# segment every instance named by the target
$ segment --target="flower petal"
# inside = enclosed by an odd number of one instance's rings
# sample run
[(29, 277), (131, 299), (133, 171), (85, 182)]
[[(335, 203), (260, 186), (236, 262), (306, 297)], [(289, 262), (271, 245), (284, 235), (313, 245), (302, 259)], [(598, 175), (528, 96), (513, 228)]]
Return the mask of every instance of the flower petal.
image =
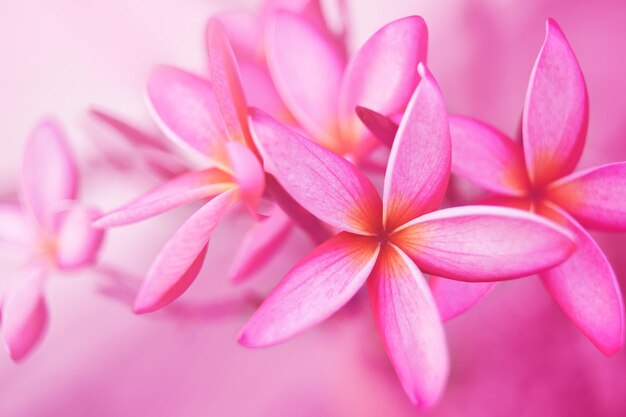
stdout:
[(607, 356), (618, 352), (624, 343), (624, 310), (621, 292), (614, 272), (605, 255), (587, 232), (564, 212), (553, 206), (549, 207), (544, 206), (539, 209), (540, 213), (554, 220), (565, 224), (575, 233), (577, 240), (577, 249), (565, 262), (541, 274), (542, 281), (557, 303), (586, 336)]
[(526, 161), (531, 182), (537, 186), (541, 186), (573, 171), (580, 158), (584, 145), (588, 121), (588, 98), (584, 79), (576, 57), (562, 31), (556, 22), (550, 19), (547, 23), (547, 35), (532, 72), (525, 103), (523, 117), (523, 139)]
[(491, 291), (496, 284), (495, 282), (467, 282), (437, 277), (432, 277), (429, 282), (430, 289), (441, 317), (442, 321), (447, 321), (465, 312), (481, 300), (486, 295)]
[(316, 248), (304, 258), (289, 272), (269, 295), (247, 323), (240, 334), (239, 343), (249, 347), (259, 347), (278, 343), (325, 320), (348, 302), (365, 282), (375, 264), (379, 249), (374, 239), (342, 232)]
[(229, 271), (229, 275), (231, 282), (240, 282), (250, 277), (273, 257), (284, 242), (291, 229), (292, 223), (290, 219), (282, 210), (279, 206), (275, 206), (267, 217), (255, 223), (245, 235), (238, 249)]
[(526, 194), (530, 186), (527, 176), (522, 148), (516, 143), (501, 132), (490, 126), (472, 118), (459, 116), (450, 116), (450, 127), (452, 146), (452, 172), (488, 190), (496, 193), (517, 196)]
[(392, 120), (375, 111), (368, 108), (357, 105), (355, 109), (357, 115), (361, 121), (369, 130), (382, 144), (391, 149), (395, 137), (397, 133), (398, 127)]
[(342, 145), (338, 143), (339, 133), (337, 121), (337, 94), (344, 68), (344, 63), (338, 50), (314, 25), (302, 17), (285, 11), (278, 11), (268, 29), (266, 39), (267, 60), (270, 73), (283, 100), (295, 118), (318, 142), (331, 149), (338, 150), (342, 149)]
[(210, 77), (211, 83), (220, 112), (231, 139), (235, 141), (253, 146), (247, 122), (247, 105), (242, 86), (236, 59), (225, 33), (218, 20), (210, 19), (206, 34), (209, 59)]
[(294, 124), (295, 120), (283, 102), (272, 80), (266, 67), (247, 60), (238, 58), (241, 80), (246, 96), (246, 100), (249, 106), (260, 108), (275, 117), (284, 122)]
[(20, 205), (16, 203), (4, 202), (0, 202), (0, 244), (4, 244), (19, 247), (24, 247), (32, 242), (34, 232), (31, 226), (27, 221)]
[(59, 124), (52, 120), (45, 120), (38, 124), (30, 136), (26, 144), (24, 155), (22, 177), (22, 197), (27, 205), (41, 225), (49, 226), (50, 217), (59, 203), (65, 200), (72, 200), (76, 198), (78, 186), (78, 176), (77, 167), (66, 140), (65, 134)]
[(426, 62), (428, 40), (427, 25), (420, 16), (408, 16), (388, 23), (371, 36), (353, 56), (348, 65), (339, 90), (339, 109), (343, 136), (356, 141), (360, 126), (356, 123), (355, 108), (358, 105), (373, 109), (382, 114), (390, 114), (403, 111), (416, 87), (419, 80), (416, 70), (419, 62)]
[(165, 306), (183, 294), (195, 279), (201, 268), (207, 246), (214, 230), (230, 205), (234, 201), (235, 190), (230, 190), (222, 193), (207, 203), (189, 218), (174, 234), (160, 251), (151, 267), (135, 301), (134, 308), (135, 313), (144, 313), (154, 311)]
[(422, 78), (403, 116), (390, 155), (384, 185), (383, 201), (384, 221), (388, 230), (392, 230), (424, 213), (431, 211), (438, 207), (444, 196), (450, 172), (451, 149), (448, 117), (440, 90), (433, 77), (421, 63), (420, 70)]
[(359, 234), (372, 234), (377, 232), (380, 224), (381, 201), (372, 183), (349, 162), (288, 128), (269, 116), (257, 110), (251, 110), (253, 136), (263, 157), (266, 171), (272, 174), (295, 200), (306, 209), (323, 221), (339, 229)]
[(423, 275), (407, 255), (393, 245), (389, 245), (381, 254), (368, 282), (368, 286), (373, 313), (387, 353), (405, 391), (413, 403), (423, 408), (431, 407), (441, 396), (448, 377), (449, 365), (445, 336), (438, 312)]
[(12, 360), (18, 361), (24, 358), (40, 340), (47, 326), (48, 316), (46, 305), (43, 296), (43, 287), (48, 271), (41, 265), (29, 265), (20, 274), (10, 288), (2, 304), (2, 337)]
[(233, 179), (239, 187), (241, 196), (246, 205), (251, 212), (256, 213), (261, 198), (264, 192), (265, 186), (265, 173), (256, 155), (246, 146), (236, 142), (231, 142), (226, 145), (226, 149), (231, 167), (233, 172)]
[(204, 170), (188, 172), (177, 177), (147, 192), (126, 205), (103, 216), (94, 222), (95, 227), (105, 228), (125, 225), (146, 219), (194, 201), (210, 197), (230, 189), (234, 186), (232, 177), (216, 167)]
[(219, 164), (224, 162), (224, 155), (223, 146), (228, 137), (228, 132), (221, 115), (214, 91), (208, 81), (182, 70), (166, 66), (158, 66), (152, 72), (148, 80), (147, 89), (148, 104), (155, 121), (168, 138), (185, 149), (191, 149), (198, 152), (204, 157), (212, 160)]
[(562, 179), (550, 186), (548, 190), (548, 197), (574, 217), (584, 226), (603, 230), (626, 231), (626, 162), (603, 165), (576, 173)]
[(72, 268), (84, 266), (95, 262), (104, 237), (104, 230), (92, 227), (93, 220), (99, 216), (99, 211), (93, 208), (77, 205), (73, 206), (55, 213), (56, 254), (56, 260), (58, 268)]
[(404, 226), (390, 238), (413, 259), (422, 271), (431, 274), (464, 281), (491, 281), (522, 277), (547, 269), (564, 261), (573, 251), (575, 247), (572, 235), (565, 229), (539, 216), (520, 210), (501, 207), (479, 206), (466, 206), (441, 210), (422, 216)]
[(263, 29), (262, 20), (254, 13), (246, 11), (236, 10), (238, 11), (229, 11), (216, 15), (209, 21), (208, 25), (211, 25), (213, 20), (217, 20), (222, 27), (236, 56), (238, 61), (244, 57), (254, 61), (263, 60), (264, 56), (262, 38), (263, 40)]

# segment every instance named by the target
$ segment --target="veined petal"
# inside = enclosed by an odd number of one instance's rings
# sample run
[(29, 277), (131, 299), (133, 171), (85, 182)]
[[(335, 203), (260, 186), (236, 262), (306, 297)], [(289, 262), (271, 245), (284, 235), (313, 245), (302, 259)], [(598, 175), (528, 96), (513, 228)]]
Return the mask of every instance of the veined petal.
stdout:
[(235, 190), (230, 190), (222, 193), (207, 203), (189, 218), (174, 234), (160, 251), (151, 267), (135, 301), (134, 308), (135, 313), (144, 313), (154, 311), (167, 305), (183, 294), (195, 279), (201, 268), (207, 246), (214, 230), (230, 205), (234, 201)]
[(441, 396), (448, 377), (449, 365), (447, 347), (444, 332), (436, 306), (423, 276), (409, 257), (393, 245), (389, 245), (382, 252), (368, 282), (368, 286), (373, 313), (387, 353), (405, 391), (413, 403), (423, 408), (431, 407)]
[(532, 72), (525, 103), (523, 117), (523, 139), (526, 162), (530, 179), (534, 185), (541, 186), (573, 171), (580, 158), (584, 145), (588, 121), (588, 98), (584, 78), (575, 55), (562, 31), (555, 21), (550, 19), (547, 23), (547, 35)]
[(467, 282), (437, 277), (432, 277), (429, 282), (430, 289), (437, 306), (442, 321), (447, 321), (463, 313), (472, 307), (493, 289), (496, 284), (495, 282)]
[(242, 144), (235, 142), (231, 142), (226, 145), (226, 149), (231, 167), (233, 172), (233, 179), (239, 187), (241, 196), (246, 205), (251, 212), (256, 213), (261, 198), (264, 192), (265, 186), (265, 173), (256, 155), (249, 148)]
[(422, 78), (404, 114), (391, 150), (384, 183), (383, 203), (384, 221), (387, 229), (392, 230), (422, 214), (436, 209), (443, 199), (450, 174), (451, 149), (448, 117), (440, 90), (433, 77), (421, 63), (420, 70)]
[(381, 210), (381, 201), (374, 187), (369, 180), (354, 167), (350, 162), (295, 132), (269, 116), (257, 110), (251, 110), (253, 129), (253, 136), (259, 150), (263, 157), (266, 171), (272, 174), (295, 200), (313, 214), (325, 222), (339, 229), (359, 234), (375, 234), (380, 226)]
[(72, 268), (84, 266), (95, 262), (104, 237), (104, 230), (92, 226), (93, 220), (99, 216), (98, 209), (77, 205), (73, 206), (59, 211), (55, 213), (56, 257), (57, 266), (60, 268)]
[(519, 210), (501, 207), (479, 206), (467, 206), (440, 210), (420, 217), (406, 224), (391, 237), (392, 241), (410, 256), (422, 271), (431, 274), (464, 281), (494, 281), (521, 277), (542, 271), (563, 262), (573, 251), (575, 247), (573, 236), (565, 229), (539, 216)]
[(256, 222), (246, 234), (238, 249), (229, 271), (229, 277), (232, 282), (240, 282), (248, 278), (275, 256), (276, 253), (287, 237), (291, 229), (292, 223), (290, 219), (282, 210), (279, 206), (275, 206), (272, 210), (268, 217)]
[(207, 26), (207, 43), (209, 58), (210, 78), (215, 97), (230, 138), (235, 141), (253, 146), (247, 122), (247, 106), (236, 59), (227, 37), (218, 20), (212, 19)]
[(33, 232), (32, 227), (28, 222), (20, 205), (16, 203), (6, 202), (0, 202), (0, 244), (4, 244), (21, 247), (25, 246), (31, 243), (33, 238)]
[(450, 116), (450, 127), (452, 146), (452, 172), (492, 192), (515, 196), (524, 195), (530, 187), (524, 163), (524, 156), (522, 148), (516, 143), (501, 132), (490, 126), (472, 118), (459, 116)]
[(67, 143), (65, 135), (60, 125), (52, 120), (45, 120), (38, 124), (30, 136), (26, 144), (24, 155), (22, 175), (22, 196), (26, 204), (42, 226), (49, 226), (50, 218), (59, 203), (65, 200), (72, 200), (76, 198), (78, 186), (78, 174), (76, 164)]
[(270, 73), (283, 100), (295, 118), (318, 142), (331, 149), (339, 150), (343, 147), (338, 141), (340, 136), (337, 121), (337, 96), (344, 67), (343, 59), (335, 46), (311, 23), (302, 17), (285, 11), (278, 11), (268, 28), (266, 39), (267, 60)]
[(149, 218), (191, 202), (213, 196), (234, 187), (233, 178), (218, 168), (211, 168), (206, 170), (187, 172), (149, 191), (126, 205), (103, 216), (94, 222), (95, 227), (104, 228), (125, 225)]
[(626, 231), (626, 162), (617, 163), (604, 165), (576, 173), (564, 178), (549, 186), (547, 194), (549, 198), (569, 213), (586, 227), (604, 230)]
[(361, 121), (369, 130), (382, 144), (391, 149), (395, 137), (398, 129), (398, 125), (388, 118), (375, 111), (365, 107), (356, 106), (356, 113)]
[(427, 25), (420, 16), (408, 16), (389, 23), (373, 34), (353, 56), (348, 65), (341, 84), (339, 95), (339, 108), (343, 136), (356, 141), (359, 127), (355, 114), (355, 107), (359, 105), (373, 109), (383, 114), (390, 114), (403, 111), (420, 80), (416, 71), (419, 62), (426, 62), (428, 40)]
[(325, 320), (349, 301), (365, 282), (375, 264), (379, 250), (379, 246), (374, 239), (342, 232), (316, 248), (298, 263), (283, 279), (269, 295), (247, 323), (241, 333), (239, 342), (245, 346), (256, 347), (266, 346), (280, 342)]
[(587, 232), (564, 212), (555, 207), (541, 206), (539, 213), (566, 225), (575, 233), (577, 240), (577, 250), (563, 263), (541, 274), (542, 281), (556, 302), (585, 335), (606, 355), (613, 354), (620, 350), (624, 342), (624, 312), (622, 296), (615, 274), (605, 255)]
[(224, 153), (223, 146), (228, 137), (228, 132), (224, 124), (214, 91), (208, 81), (182, 70), (166, 66), (158, 66), (152, 72), (147, 83), (147, 92), (148, 104), (156, 122), (168, 138), (185, 149), (191, 149), (197, 151), (205, 158), (210, 159), (221, 165), (224, 160)]
[(43, 296), (43, 287), (48, 271), (41, 265), (28, 265), (20, 274), (10, 288), (2, 304), (2, 337), (12, 360), (17, 361), (21, 360), (31, 351), (41, 338), (47, 325), (48, 317), (47, 310)]

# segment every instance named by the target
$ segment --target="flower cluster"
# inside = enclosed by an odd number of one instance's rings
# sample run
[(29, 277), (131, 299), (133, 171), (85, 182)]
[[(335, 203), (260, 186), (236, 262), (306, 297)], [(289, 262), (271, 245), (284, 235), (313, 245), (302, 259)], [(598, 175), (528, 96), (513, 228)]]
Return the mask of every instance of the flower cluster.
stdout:
[[(614, 163), (574, 173), (584, 147), (588, 118), (588, 96), (581, 68), (564, 34), (555, 21), (548, 20), (546, 37), (531, 74), (523, 112), (521, 142), (512, 139), (482, 121), (448, 113), (441, 90), (427, 65), (428, 29), (423, 19), (413, 15), (385, 24), (353, 52), (346, 44), (346, 27), (336, 31), (327, 24), (318, 0), (303, 0), (286, 6), (268, 2), (258, 14), (228, 13), (212, 17), (206, 28), (209, 74), (199, 75), (166, 65), (155, 68), (146, 83), (148, 109), (165, 137), (183, 149), (200, 167), (175, 154), (169, 145), (147, 136), (113, 116), (94, 110), (93, 115), (129, 139), (144, 167), (155, 172), (164, 183), (105, 215), (77, 201), (78, 172), (61, 127), (49, 119), (35, 128), (25, 149), (18, 203), (0, 204), (0, 243), (25, 255), (25, 265), (2, 293), (1, 335), (13, 360), (21, 360), (39, 340), (48, 321), (42, 289), (50, 273), (91, 266), (96, 262), (105, 229), (138, 222), (193, 202), (203, 202), (161, 247), (134, 300), (134, 313), (156, 312), (181, 296), (199, 275), (213, 232), (228, 211), (240, 205), (254, 220), (233, 261), (229, 279), (233, 284), (249, 278), (266, 262), (281, 252), (281, 244), (292, 228), (299, 228), (318, 246), (296, 264), (264, 300), (240, 332), (239, 343), (253, 348), (279, 343), (329, 318), (366, 286), (378, 331), (390, 361), (410, 401), (421, 407), (430, 407), (442, 396), (450, 369), (443, 323), (472, 307), (500, 281), (538, 274), (551, 296), (583, 333), (606, 355), (616, 353), (623, 345), (623, 303), (613, 268), (585, 228), (626, 231), (626, 163)], [(459, 175), (490, 193), (484, 200), (454, 206), (447, 199), (450, 174)]]

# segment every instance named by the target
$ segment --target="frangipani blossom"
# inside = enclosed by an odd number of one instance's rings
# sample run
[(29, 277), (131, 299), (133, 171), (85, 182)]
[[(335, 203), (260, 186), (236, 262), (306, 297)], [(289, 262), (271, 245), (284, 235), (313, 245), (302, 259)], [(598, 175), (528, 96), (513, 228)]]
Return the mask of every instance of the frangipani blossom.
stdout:
[(344, 305), (367, 282), (372, 309), (388, 355), (405, 390), (412, 402), (423, 407), (431, 406), (441, 396), (448, 374), (448, 358), (444, 332), (437, 309), (422, 272), (470, 281), (485, 281), (515, 278), (556, 265), (567, 257), (574, 247), (571, 236), (563, 229), (536, 215), (513, 209), (475, 206), (436, 211), (444, 195), (450, 171), (450, 138), (447, 115), (441, 94), (431, 74), (420, 64), (421, 80), (408, 105), (393, 145), (385, 178), (382, 201), (371, 182), (348, 161), (258, 111), (250, 114), (254, 137), (267, 169), (302, 206), (341, 232), (316, 248), (298, 263), (268, 296), (241, 332), (240, 343), (254, 348), (280, 342), (326, 319)]
[[(479, 121), (464, 117), (451, 117), (453, 153), (452, 168), (454, 172), (496, 194), (489, 203), (530, 210), (568, 227), (577, 237), (577, 249), (567, 261), (540, 274), (541, 280), (556, 302), (585, 335), (604, 353), (609, 355), (618, 351), (623, 344), (623, 302), (618, 283), (612, 268), (603, 252), (583, 227), (614, 231), (626, 231), (626, 163), (613, 163), (572, 173), (579, 160), (584, 146), (588, 117), (588, 99), (584, 79), (574, 53), (556, 22), (549, 20), (547, 24), (547, 35), (531, 75), (523, 115), (523, 147), (495, 129)], [(443, 315), (450, 317), (467, 309), (491, 289), (491, 283), (477, 286), (434, 282), (433, 293), (446, 304)]]
[(415, 70), (419, 62), (425, 62), (427, 49), (427, 28), (423, 19), (415, 15), (399, 19), (384, 26), (370, 37), (347, 63), (342, 49), (318, 27), (301, 16), (285, 11), (278, 11), (266, 32), (266, 54), (271, 76), (284, 102), (297, 121), (316, 142), (341, 155), (349, 155), (356, 160), (362, 159), (372, 148), (372, 143), (364, 142), (365, 132), (354, 111), (356, 105), (366, 106), (387, 115), (397, 114), (403, 111), (419, 80)]
[(76, 165), (61, 128), (55, 121), (47, 120), (40, 123), (30, 135), (25, 149), (19, 203), (0, 202), (0, 244), (5, 245), (25, 258), (25, 264), (13, 277), (3, 283), (5, 290), (0, 296), (2, 338), (12, 359), (18, 361), (28, 354), (43, 335), (48, 319), (44, 295), (45, 284), (54, 270), (62, 272), (94, 264), (103, 238), (103, 231), (92, 227), (91, 223), (99, 214), (96, 209), (82, 205), (76, 200), (78, 192), (78, 173)]

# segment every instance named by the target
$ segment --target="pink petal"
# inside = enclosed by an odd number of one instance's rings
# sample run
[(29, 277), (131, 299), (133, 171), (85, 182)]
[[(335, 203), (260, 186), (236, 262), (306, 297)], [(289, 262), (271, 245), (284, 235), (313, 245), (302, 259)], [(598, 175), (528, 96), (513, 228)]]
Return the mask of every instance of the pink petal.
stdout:
[(523, 137), (526, 161), (531, 182), (538, 186), (544, 185), (562, 176), (572, 172), (579, 160), (584, 144), (588, 121), (588, 98), (584, 78), (574, 53), (557, 23), (550, 19), (547, 23), (547, 35), (532, 72), (525, 103), (523, 118)]
[(230, 190), (222, 193), (207, 203), (189, 218), (174, 234), (160, 251), (151, 267), (135, 301), (134, 308), (135, 313), (144, 313), (157, 310), (167, 305), (183, 294), (195, 279), (201, 268), (207, 246), (214, 230), (230, 205), (234, 202), (235, 190)]
[(577, 249), (565, 262), (541, 274), (542, 281), (557, 303), (586, 336), (606, 355), (611, 355), (620, 350), (624, 341), (624, 310), (621, 292), (614, 272), (605, 255), (587, 232), (564, 212), (555, 207), (542, 206), (538, 212), (556, 221), (565, 223), (575, 233), (577, 240)]
[(198, 152), (203, 156), (220, 164), (224, 162), (224, 153), (223, 146), (228, 137), (228, 132), (224, 124), (214, 92), (209, 82), (192, 74), (172, 67), (158, 66), (152, 71), (147, 86), (148, 104), (156, 122), (167, 137), (185, 149), (192, 149)]
[(232, 282), (240, 282), (250, 277), (275, 256), (280, 247), (285, 241), (291, 229), (292, 223), (290, 219), (282, 210), (279, 206), (275, 206), (272, 210), (268, 217), (255, 223), (245, 235), (242, 242), (241, 242), (229, 271), (229, 277)]
[(297, 264), (268, 296), (242, 330), (239, 341), (243, 346), (258, 347), (278, 343), (325, 320), (350, 300), (366, 280), (374, 266), (379, 249), (374, 239), (342, 232), (316, 248)]
[(31, 243), (34, 236), (32, 228), (24, 214), (20, 205), (16, 203), (2, 202), (0, 205), (0, 244), (4, 244), (12, 246), (22, 247)]
[(391, 237), (392, 241), (408, 254), (425, 273), (465, 281), (491, 281), (522, 277), (550, 268), (564, 261), (575, 249), (573, 238), (567, 230), (539, 216), (520, 210), (501, 207), (479, 206), (466, 206), (441, 210), (422, 216), (409, 223)]
[(372, 35), (350, 60), (341, 84), (339, 95), (339, 107), (343, 136), (356, 141), (360, 127), (355, 116), (355, 107), (358, 105), (374, 109), (382, 114), (390, 114), (403, 111), (415, 89), (419, 80), (416, 70), (419, 62), (426, 62), (428, 39), (427, 26), (420, 16), (408, 16), (389, 23)]
[(530, 187), (526, 171), (523, 152), (520, 146), (501, 132), (490, 126), (472, 118), (459, 116), (450, 116), (450, 128), (452, 144), (452, 172), (466, 179), (483, 188), (496, 193), (517, 196), (526, 194)]
[(25, 268), (10, 288), (2, 304), (2, 337), (12, 360), (18, 361), (24, 358), (35, 346), (41, 338), (47, 325), (48, 317), (47, 310), (43, 296), (43, 286), (45, 282), (47, 273), (46, 269), (40, 265), (30, 265)]
[(22, 197), (41, 225), (47, 226), (51, 216), (59, 203), (65, 200), (72, 200), (76, 198), (78, 185), (78, 174), (76, 164), (67, 143), (65, 135), (58, 123), (52, 120), (45, 120), (38, 124), (27, 141), (24, 155), (22, 175)]
[(626, 163), (614, 163), (593, 168), (573, 174), (550, 186), (548, 193), (548, 197), (582, 223), (584, 226), (604, 230), (626, 231)]
[(93, 208), (76, 205), (60, 211), (55, 214), (56, 256), (56, 260), (58, 268), (73, 268), (95, 263), (98, 253), (104, 237), (104, 231), (92, 226), (93, 220), (99, 216), (99, 211)]
[(294, 119), (280, 97), (266, 67), (246, 60), (238, 58), (239, 68), (243, 87), (246, 94), (246, 100), (249, 106), (260, 108), (275, 117), (284, 122), (295, 123)]
[(217, 103), (231, 140), (253, 146), (247, 123), (247, 106), (236, 59), (227, 37), (218, 20), (211, 20), (207, 26), (207, 43), (209, 58), (210, 78)]
[(274, 175), (280, 183), (294, 199), (306, 209), (323, 221), (337, 228), (359, 234), (372, 234), (377, 232), (380, 224), (381, 203), (378, 194), (370, 181), (349, 162), (288, 128), (266, 114), (257, 110), (252, 112), (253, 135), (260, 153), (263, 157), (266, 171)]
[(242, 199), (251, 212), (255, 213), (257, 209), (265, 188), (265, 173), (256, 155), (246, 146), (236, 142), (229, 142), (226, 148), (233, 174), (233, 179), (239, 187)]
[(405, 391), (413, 403), (423, 408), (431, 407), (440, 397), (447, 381), (449, 368), (448, 355), (444, 331), (433, 299), (423, 276), (416, 266), (403, 252), (393, 245), (389, 245), (382, 253), (368, 282), (368, 286), (373, 313), (387, 353)]
[(398, 129), (398, 125), (388, 118), (376, 112), (365, 107), (356, 106), (356, 113), (360, 120), (368, 129), (382, 144), (391, 149)]
[(209, 21), (208, 25), (212, 24), (213, 20), (217, 20), (222, 27), (238, 60), (245, 57), (253, 61), (262, 61), (264, 57), (263, 44), (263, 29), (262, 20), (255, 14), (250, 12), (237, 10), (239, 11), (229, 11), (215, 16)]
[(169, 148), (165, 145), (159, 139), (148, 134), (140, 130), (119, 118), (107, 112), (93, 108), (89, 110), (91, 116), (113, 129), (119, 133), (132, 144), (141, 147), (154, 148), (163, 151), (169, 151)]
[(390, 155), (384, 184), (383, 203), (386, 228), (392, 230), (422, 214), (436, 209), (443, 199), (449, 178), (451, 157), (449, 124), (446, 110), (440, 90), (433, 77), (424, 66), (420, 64), (422, 79), (413, 96), (401, 121)]
[(136, 222), (146, 219), (194, 201), (210, 197), (230, 189), (234, 186), (232, 177), (216, 167), (204, 170), (188, 172), (173, 179), (149, 191), (126, 205), (103, 216), (93, 223), (96, 227), (105, 228), (119, 226)]
[(267, 60), (272, 78), (283, 100), (295, 118), (318, 142), (329, 148), (340, 150), (343, 146), (338, 142), (339, 134), (337, 118), (337, 96), (344, 67), (344, 63), (336, 47), (312, 24), (303, 18), (289, 12), (281, 11), (276, 14), (274, 20), (269, 26), (266, 39)]
[(429, 282), (430, 289), (441, 317), (442, 321), (447, 321), (465, 312), (477, 303), (494, 288), (496, 282), (467, 282), (437, 277), (432, 277)]

